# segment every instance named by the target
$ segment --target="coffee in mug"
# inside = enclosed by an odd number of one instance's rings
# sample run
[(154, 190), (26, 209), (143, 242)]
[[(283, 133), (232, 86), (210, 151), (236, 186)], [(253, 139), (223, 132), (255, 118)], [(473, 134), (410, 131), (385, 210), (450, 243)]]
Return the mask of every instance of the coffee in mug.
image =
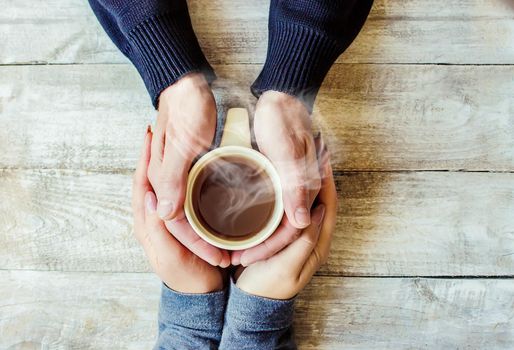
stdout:
[(283, 214), (282, 189), (277, 171), (265, 156), (251, 147), (249, 120), (246, 108), (233, 108), (228, 111), (220, 147), (205, 153), (194, 165), (189, 172), (184, 209), (187, 219), (194, 231), (207, 242), (222, 249), (237, 250), (250, 248), (262, 242), (272, 234), (281, 222)]
[(195, 215), (210, 232), (224, 239), (233, 240), (244, 240), (260, 232), (271, 218), (275, 205), (275, 195), (272, 181), (262, 166), (250, 160), (236, 156), (222, 156), (205, 165), (199, 173), (193, 186), (192, 198)]

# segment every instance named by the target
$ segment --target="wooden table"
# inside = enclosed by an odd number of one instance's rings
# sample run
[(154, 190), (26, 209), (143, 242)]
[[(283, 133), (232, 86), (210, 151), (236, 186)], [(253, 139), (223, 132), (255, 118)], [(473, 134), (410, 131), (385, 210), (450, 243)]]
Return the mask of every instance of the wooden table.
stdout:
[[(314, 110), (317, 126), (323, 131), (334, 156), (334, 167), (340, 198), (340, 211), (330, 259), (300, 297), (297, 305), (296, 332), (301, 349), (514, 349), (514, 2), (509, 0), (377, 0), (361, 35), (331, 69)], [(0, 349), (149, 349), (155, 340), (159, 286), (133, 236), (130, 206), (130, 181), (146, 126), (155, 116), (142, 83), (135, 70), (107, 38), (84, 0), (0, 0)], [(251, 106), (255, 101), (247, 91), (265, 57), (268, 0), (190, 0), (194, 26), (209, 60), (214, 64), (220, 78), (214, 86), (220, 107), (236, 104)]]

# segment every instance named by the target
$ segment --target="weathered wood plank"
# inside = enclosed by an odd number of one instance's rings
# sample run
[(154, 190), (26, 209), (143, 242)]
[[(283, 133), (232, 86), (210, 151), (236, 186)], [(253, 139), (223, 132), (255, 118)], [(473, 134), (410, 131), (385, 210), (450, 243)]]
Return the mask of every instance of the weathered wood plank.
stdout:
[[(337, 65), (331, 71), (323, 87), (315, 110), (316, 120), (323, 131), (333, 152), (334, 167), (338, 170), (408, 170), (429, 169), (514, 171), (514, 66), (465, 66)], [(100, 170), (133, 168), (139, 153), (141, 134), (155, 113), (150, 105), (148, 96), (134, 68), (124, 65), (58, 66), (0, 67), (0, 119), (4, 127), (0, 129), (0, 168), (66, 168)], [(220, 106), (240, 104), (251, 106), (256, 100), (249, 95), (248, 87), (259, 71), (256, 65), (226, 65), (216, 67), (221, 79), (214, 85)]]
[(512, 66), (496, 67), (460, 66), (423, 66), (353, 65), (348, 67), (332, 69), (322, 89), (317, 105), (316, 118), (329, 141), (329, 145), (335, 154), (336, 169), (363, 170), (427, 169), (476, 170), (514, 170), (514, 72)]
[[(403, 1), (377, 0), (364, 29), (354, 45), (345, 53), (339, 62), (422, 63), (514, 63), (514, 48), (511, 44), (514, 40), (514, 9), (508, 0), (464, 0), (448, 2), (443, 0), (413, 0)], [(27, 63), (110, 63), (127, 62), (102, 31), (86, 1), (74, 0), (64, 1), (0, 0), (0, 34), (0, 64)], [(194, 26), (208, 58), (215, 63), (260, 63), (264, 60), (267, 42), (267, 16), (269, 1), (190, 0), (190, 6)]]
[[(511, 349), (514, 345), (514, 284), (512, 280), (381, 279), (317, 277), (298, 298), (295, 323), (297, 338), (301, 349), (416, 349), (420, 348), (439, 349), (474, 348)], [(0, 348), (47, 348), (114, 349), (150, 349), (155, 340), (159, 282), (152, 274), (122, 274), (1, 271), (0, 297)]]
[(151, 349), (157, 333), (157, 315), (160, 283), (154, 274), (129, 274), (73, 273), (17, 271), (0, 271), (2, 281), (0, 288), (0, 349)]
[[(411, 276), (480, 275), (514, 275), (514, 174), (456, 173), (421, 172), (417, 173), (349, 173), (336, 176), (340, 199), (337, 227), (329, 261), (321, 273), (335, 275)], [(127, 272), (149, 271), (145, 256), (132, 235), (132, 221), (130, 209), (130, 174), (109, 174), (78, 171), (30, 170), (2, 170), (0, 176), (0, 265), (4, 269)]]
[(514, 345), (514, 280), (504, 280), (373, 279), (351, 278), (321, 278), (317, 277), (306, 289), (299, 299), (297, 307), (296, 329), (301, 349), (457, 349), (476, 348), (511, 349)]

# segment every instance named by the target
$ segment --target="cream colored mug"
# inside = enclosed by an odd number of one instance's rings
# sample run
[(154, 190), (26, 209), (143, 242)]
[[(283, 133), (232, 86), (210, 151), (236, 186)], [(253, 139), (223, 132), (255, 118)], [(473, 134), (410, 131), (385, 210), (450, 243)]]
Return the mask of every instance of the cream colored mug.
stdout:
[[(212, 245), (223, 249), (232, 250), (240, 250), (249, 248), (257, 245), (267, 239), (276, 229), (281, 222), (284, 211), (282, 197), (282, 188), (278, 174), (276, 170), (268, 158), (252, 148), (249, 118), (247, 110), (243, 108), (233, 108), (228, 110), (220, 146), (202, 156), (195, 164), (190, 171), (188, 177), (185, 204), (185, 214), (190, 224), (196, 233), (203, 239)], [(200, 173), (204, 167), (222, 157), (228, 156), (236, 156), (254, 164), (265, 171), (273, 185), (275, 205), (272, 213), (266, 225), (257, 233), (243, 240), (232, 240), (221, 237), (212, 233), (204, 226), (195, 213), (193, 206), (193, 189)]]

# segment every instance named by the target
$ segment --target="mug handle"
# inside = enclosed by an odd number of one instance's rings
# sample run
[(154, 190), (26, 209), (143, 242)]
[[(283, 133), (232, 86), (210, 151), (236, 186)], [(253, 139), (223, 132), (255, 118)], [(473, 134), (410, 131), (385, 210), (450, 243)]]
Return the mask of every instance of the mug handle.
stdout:
[(237, 146), (249, 148), (252, 148), (251, 141), (251, 137), (248, 111), (244, 108), (232, 108), (228, 110), (223, 132), (220, 144), (220, 147), (229, 146)]

